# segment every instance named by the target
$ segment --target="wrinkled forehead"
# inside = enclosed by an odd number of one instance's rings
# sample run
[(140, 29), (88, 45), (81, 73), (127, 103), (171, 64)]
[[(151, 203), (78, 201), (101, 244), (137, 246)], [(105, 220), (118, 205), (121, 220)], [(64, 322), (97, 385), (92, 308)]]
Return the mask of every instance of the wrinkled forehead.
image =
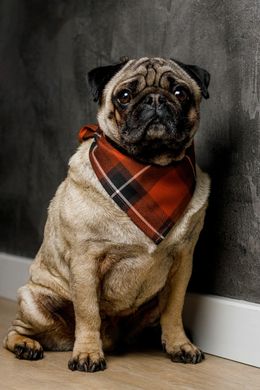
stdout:
[(142, 89), (146, 87), (156, 87), (167, 88), (170, 78), (174, 79), (177, 83), (179, 82), (183, 82), (192, 88), (194, 85), (193, 81), (186, 72), (173, 61), (171, 60), (160, 58), (145, 58), (147, 57), (136, 60), (131, 60), (127, 62), (127, 63), (117, 75), (113, 77), (112, 83), (115, 87), (116, 84), (116, 90), (117, 90), (125, 86), (131, 85), (131, 83), (138, 83), (137, 89)]

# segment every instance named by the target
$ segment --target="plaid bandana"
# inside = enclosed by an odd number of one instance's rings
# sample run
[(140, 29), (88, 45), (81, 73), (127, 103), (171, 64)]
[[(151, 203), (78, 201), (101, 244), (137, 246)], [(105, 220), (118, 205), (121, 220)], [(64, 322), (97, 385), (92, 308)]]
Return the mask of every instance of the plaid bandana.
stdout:
[(80, 142), (94, 137), (89, 153), (90, 161), (98, 179), (106, 191), (113, 200), (147, 236), (151, 238), (156, 244), (160, 243), (182, 215), (192, 197), (195, 187), (196, 179), (194, 145), (187, 149), (185, 157), (181, 161), (175, 162), (169, 166), (164, 167), (153, 165), (146, 165), (135, 160), (123, 153), (107, 139), (97, 125), (87, 125), (80, 130), (79, 137)]

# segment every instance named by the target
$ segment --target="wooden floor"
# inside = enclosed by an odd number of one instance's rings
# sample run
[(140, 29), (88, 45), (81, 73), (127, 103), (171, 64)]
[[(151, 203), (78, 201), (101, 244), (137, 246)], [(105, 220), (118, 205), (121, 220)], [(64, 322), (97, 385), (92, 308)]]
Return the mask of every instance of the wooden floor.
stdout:
[[(197, 365), (184, 365), (171, 362), (160, 350), (136, 352), (130, 352), (122, 356), (107, 356), (107, 362), (108, 368), (103, 372), (92, 373), (72, 372), (67, 367), (67, 362), (71, 353), (63, 352), (46, 352), (43, 360), (31, 362), (18, 360), (7, 350), (0, 348), (0, 389), (27, 390), (58, 389), (111, 390), (138, 390), (142, 389), (157, 390), (165, 390), (169, 389), (182, 390), (196, 389), (201, 390), (209, 390), (213, 389), (220, 390), (249, 390), (260, 389), (260, 369), (207, 355), (205, 361)], [(11, 322), (15, 315), (16, 304), (11, 301), (0, 299), (0, 336), (2, 340)]]

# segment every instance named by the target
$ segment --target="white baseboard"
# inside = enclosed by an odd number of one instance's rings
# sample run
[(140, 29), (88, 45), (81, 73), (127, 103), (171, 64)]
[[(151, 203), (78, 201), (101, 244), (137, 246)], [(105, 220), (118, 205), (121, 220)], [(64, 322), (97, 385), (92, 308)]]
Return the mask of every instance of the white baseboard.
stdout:
[(16, 300), (16, 294), (18, 288), (25, 284), (28, 279), (29, 273), (29, 267), (32, 261), (33, 260), (23, 257), (2, 253), (0, 253), (0, 296), (12, 300)]
[(252, 303), (240, 300), (236, 300), (223, 297), (195, 294), (187, 294), (183, 316), (185, 325), (191, 332), (194, 341), (204, 352), (232, 360), (258, 367), (260, 367), (260, 304)]
[[(204, 352), (250, 365), (260, 367), (260, 304), (214, 296), (195, 294), (187, 294), (184, 310), (184, 322), (187, 328), (191, 331), (194, 342), (201, 347)], [(28, 270), (31, 263), (32, 259), (25, 258), (8, 254), (0, 253), (0, 296), (10, 299), (16, 300), (16, 292), (19, 287), (26, 283), (28, 279)]]

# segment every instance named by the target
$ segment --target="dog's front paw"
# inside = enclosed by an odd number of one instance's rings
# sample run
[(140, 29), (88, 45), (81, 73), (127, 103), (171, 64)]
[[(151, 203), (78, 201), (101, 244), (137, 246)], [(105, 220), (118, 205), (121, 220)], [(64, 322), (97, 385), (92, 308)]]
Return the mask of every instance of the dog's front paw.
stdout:
[(106, 367), (106, 362), (103, 355), (99, 353), (80, 353), (76, 356), (72, 356), (68, 363), (68, 368), (73, 371), (77, 370), (80, 371), (91, 372), (102, 371), (107, 368)]
[(167, 347), (165, 343), (163, 343), (163, 347), (167, 354), (173, 362), (188, 363), (196, 364), (201, 362), (205, 358), (203, 352), (189, 341), (185, 342), (186, 343), (172, 345), (171, 347)]

